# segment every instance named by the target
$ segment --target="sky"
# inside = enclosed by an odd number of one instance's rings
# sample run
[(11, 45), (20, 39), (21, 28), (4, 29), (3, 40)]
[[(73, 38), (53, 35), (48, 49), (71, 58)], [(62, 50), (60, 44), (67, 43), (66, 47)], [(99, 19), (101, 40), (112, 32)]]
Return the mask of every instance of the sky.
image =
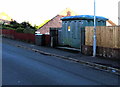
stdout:
[[(18, 22), (28, 21), (34, 25), (34, 24), (38, 25), (44, 22), (44, 21), (52, 18), (58, 14), (62, 11), (67, 8), (69, 8), (76, 12), (77, 14), (82, 15), (94, 15), (94, 0), (0, 0), (0, 12), (4, 12), (8, 14), (11, 17)], [(118, 24), (118, 3), (120, 0), (96, 0), (96, 15), (99, 16), (103, 16), (111, 20), (115, 23)]]

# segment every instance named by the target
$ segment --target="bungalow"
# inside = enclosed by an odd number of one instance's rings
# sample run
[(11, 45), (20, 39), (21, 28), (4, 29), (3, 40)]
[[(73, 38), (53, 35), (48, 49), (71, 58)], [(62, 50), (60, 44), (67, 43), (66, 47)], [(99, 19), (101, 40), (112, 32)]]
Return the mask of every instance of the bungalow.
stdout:
[(62, 17), (69, 16), (73, 16), (78, 15), (69, 8), (67, 8), (61, 12), (50, 20), (39, 28), (35, 33), (44, 34), (50, 34), (50, 30), (48, 29), (53, 28), (61, 28), (62, 26), (62, 21), (60, 20)]

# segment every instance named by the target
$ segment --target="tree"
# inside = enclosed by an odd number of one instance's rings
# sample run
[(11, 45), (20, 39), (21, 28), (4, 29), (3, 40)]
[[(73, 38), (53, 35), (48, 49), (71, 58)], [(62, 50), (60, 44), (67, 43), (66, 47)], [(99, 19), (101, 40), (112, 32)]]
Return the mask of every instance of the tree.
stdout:
[(35, 29), (39, 29), (39, 26), (35, 25), (34, 26)]
[(16, 29), (21, 26), (20, 25), (17, 21), (13, 20), (15, 21), (11, 21), (9, 27)]
[(28, 23), (30, 22), (22, 22), (21, 25), (22, 28), (27, 28), (32, 26)]
[(22, 29), (23, 28), (35, 29), (36, 31), (37, 27), (36, 26), (32, 26), (29, 22), (22, 22), (21, 25)]

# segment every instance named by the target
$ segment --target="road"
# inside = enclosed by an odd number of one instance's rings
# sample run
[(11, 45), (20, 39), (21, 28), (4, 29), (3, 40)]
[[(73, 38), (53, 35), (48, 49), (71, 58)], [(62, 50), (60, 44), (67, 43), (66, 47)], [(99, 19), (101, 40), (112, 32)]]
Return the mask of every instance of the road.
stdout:
[(2, 48), (2, 75), (3, 85), (118, 85), (120, 80), (120, 76), (110, 73), (94, 69), (87, 66), (70, 61), (62, 59), (52, 56), (43, 55), (32, 51), (17, 47), (11, 44), (9, 44), (5, 41), (3, 41)]

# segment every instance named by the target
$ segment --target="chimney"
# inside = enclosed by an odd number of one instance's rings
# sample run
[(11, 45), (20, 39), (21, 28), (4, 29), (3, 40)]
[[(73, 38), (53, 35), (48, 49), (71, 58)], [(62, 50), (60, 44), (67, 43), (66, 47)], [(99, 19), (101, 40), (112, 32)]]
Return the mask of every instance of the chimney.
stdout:
[(71, 16), (71, 12), (69, 10), (67, 13), (67, 16)]

